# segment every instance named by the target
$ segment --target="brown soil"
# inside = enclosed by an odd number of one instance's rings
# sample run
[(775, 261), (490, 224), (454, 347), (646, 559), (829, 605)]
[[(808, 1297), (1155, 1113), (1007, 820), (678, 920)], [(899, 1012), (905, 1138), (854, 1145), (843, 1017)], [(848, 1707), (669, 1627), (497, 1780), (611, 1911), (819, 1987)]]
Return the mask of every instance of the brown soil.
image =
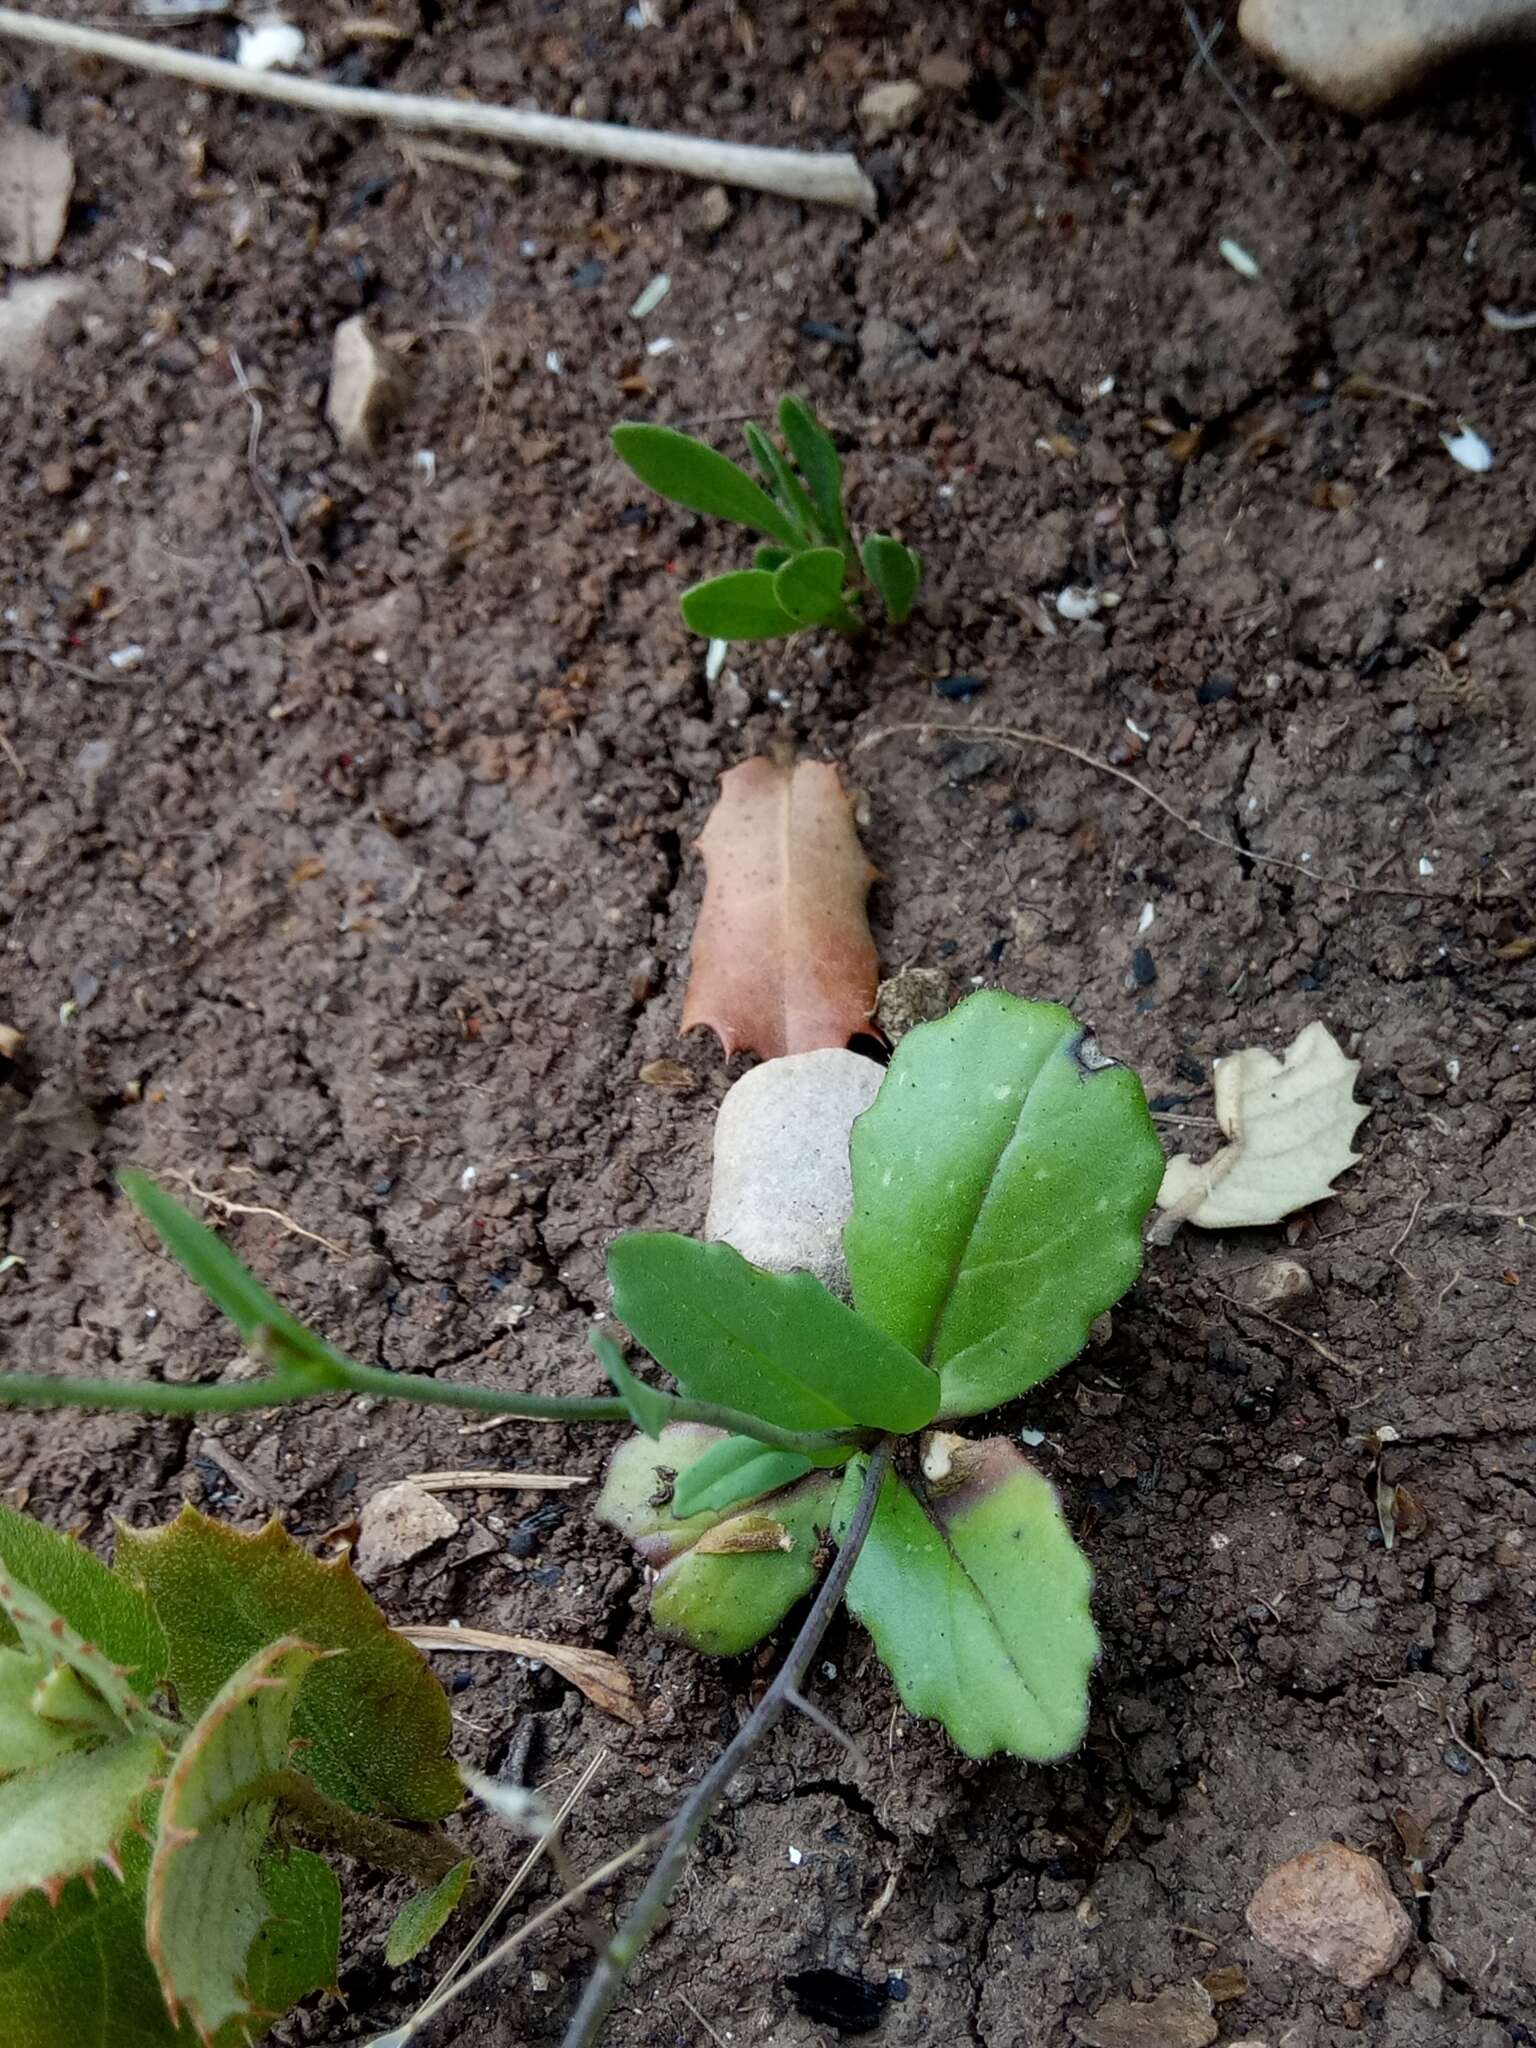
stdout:
[[(689, 850), (724, 766), (779, 744), (838, 759), (865, 793), (881, 956), (1073, 1003), (1172, 1118), (1209, 1116), (1212, 1056), (1323, 1020), (1363, 1059), (1364, 1158), (1339, 1195), (1284, 1231), (1181, 1239), (1153, 1255), (1106, 1343), (1005, 1419), (1035, 1429), (1097, 1568), (1105, 1657), (1086, 1751), (1058, 1769), (970, 1765), (901, 1714), (865, 1640), (838, 1629), (819, 1696), (871, 1752), (861, 1777), (809, 1723), (786, 1728), (741, 1780), (611, 2029), (624, 2047), (829, 2038), (783, 1987), (808, 1968), (900, 1981), (879, 2038), (899, 2044), (1054, 2045), (1106, 2001), (1238, 1966), (1222, 2034), (1295, 2047), (1530, 2043), (1536, 2006), (1533, 1589), (1532, 1209), (1531, 716), (1536, 656), (1530, 337), (1489, 329), (1482, 308), (1536, 303), (1530, 110), (1496, 78), (1363, 130), (1273, 90), (1227, 35), (1220, 51), (1290, 167), (1284, 174), (1193, 54), (1178, 8), (763, 8), (661, 0), (666, 26), (635, 30), (619, 4), (389, 4), (404, 39), (348, 42), (343, 11), (311, 0), (310, 37), (347, 77), (756, 139), (840, 146), (868, 81), (931, 76), (915, 127), (880, 147), (881, 224), (542, 160), (515, 186), (408, 160), (384, 138), (0, 46), (6, 104), (72, 144), (80, 179), (61, 262), (89, 288), (56, 365), (6, 401), (0, 791), (1, 1019), (23, 1029), (3, 1220), (0, 1347), (14, 1366), (205, 1379), (231, 1362), (229, 1333), (137, 1232), (110, 1180), (124, 1160), (295, 1219), (343, 1254), (253, 1215), (230, 1225), (239, 1251), (335, 1340), (388, 1365), (566, 1392), (595, 1385), (583, 1332), (617, 1228), (699, 1226), (712, 1110), (729, 1079), (711, 1043), (675, 1031), (701, 876)], [(623, 1546), (571, 1501), (465, 1496), (462, 1538), (380, 1589), (394, 1617), (463, 1620), (617, 1650), (650, 1704), (644, 1734), (605, 1719), (541, 1668), (464, 1660), (464, 1752), (558, 1789), (599, 1744), (612, 1756), (573, 1824), (575, 1853), (594, 1862), (664, 1815), (753, 1697), (755, 1664), (707, 1664), (652, 1637)], [(618, 414), (724, 424), (788, 387), (807, 391), (848, 442), (855, 501), (923, 549), (931, 579), (921, 620), (889, 644), (744, 650), (711, 687), (674, 593), (730, 542), (650, 503), (603, 452)], [(0, 1425), (0, 1486), (95, 1541), (193, 1500), (250, 1525), (271, 1508), (313, 1539), (392, 1478), (465, 1459), (596, 1473), (600, 1443), (526, 1426), (468, 1439), (452, 1417), (353, 1407), (201, 1426), (118, 1417), (12, 1417)], [(1353, 1994), (1258, 1946), (1242, 1908), (1274, 1862), (1334, 1834), (1382, 1858), (1423, 1939), (1391, 1976)], [(333, 327), (364, 306), (409, 343), (415, 396), (377, 462), (340, 457), (321, 415)], [(555, 2041), (583, 1968), (575, 1932), (541, 1941), (462, 2020), (466, 2046)], [(382, 1889), (348, 1921), (342, 2007), (291, 2022), (284, 2039), (363, 2039), (406, 2010), (432, 1972), (382, 1968)], [(1054, 734), (1138, 773), (1214, 844), (1107, 774), (1043, 749), (880, 727), (976, 719)], [(1316, 1289), (1269, 1323), (1230, 1305), (1243, 1268), (1288, 1247)], [(252, 478), (235, 354), (263, 409), (257, 468), (314, 575), (315, 618)], [(1373, 1431), (1424, 1525), (1387, 1552), (1376, 1520)], [(1465, 416), (1497, 454), (1489, 475), (1457, 469), (1437, 436)], [(1067, 582), (1115, 591), (1119, 607), (1072, 626), (1053, 607)], [(694, 1069), (692, 1095), (640, 1082), (660, 1055)], [(641, 327), (626, 308), (659, 270), (672, 294)], [(934, 699), (953, 672), (985, 684), (971, 705)], [(1226, 235), (1262, 265), (1248, 282), (1217, 254)]]

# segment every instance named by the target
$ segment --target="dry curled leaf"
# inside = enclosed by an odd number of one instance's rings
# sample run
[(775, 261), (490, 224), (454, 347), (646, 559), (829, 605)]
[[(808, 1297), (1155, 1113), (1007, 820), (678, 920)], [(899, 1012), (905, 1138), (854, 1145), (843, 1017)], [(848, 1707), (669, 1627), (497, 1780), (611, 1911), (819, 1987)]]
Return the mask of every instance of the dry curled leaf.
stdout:
[(1202, 1165), (1181, 1154), (1169, 1162), (1157, 1202), (1163, 1213), (1153, 1233), (1165, 1243), (1183, 1221), (1210, 1229), (1271, 1224), (1331, 1194), (1333, 1179), (1359, 1159), (1350, 1142), (1369, 1109), (1353, 1100), (1353, 1086), (1361, 1062), (1348, 1059), (1322, 1022), (1313, 1022), (1280, 1058), (1261, 1048), (1247, 1048), (1216, 1063), (1214, 1111), (1229, 1144)]
[(574, 1685), (599, 1709), (636, 1727), (645, 1725), (629, 1674), (618, 1660), (606, 1652), (470, 1627), (424, 1625), (400, 1629), (398, 1633), (420, 1650), (474, 1650), (512, 1654), (541, 1661)]
[(705, 1024), (716, 1031), (727, 1055), (750, 1049), (765, 1059), (845, 1045), (854, 1034), (867, 1029), (877, 988), (877, 959), (864, 904), (874, 874), (857, 836), (851, 803), (832, 764), (800, 762), (792, 769), (758, 757), (725, 773), (720, 795), (699, 842), (706, 864), (706, 891), (695, 935), (682, 1030)]
[(0, 261), (16, 269), (38, 269), (52, 258), (63, 238), (75, 176), (74, 159), (63, 142), (15, 122), (0, 124)]

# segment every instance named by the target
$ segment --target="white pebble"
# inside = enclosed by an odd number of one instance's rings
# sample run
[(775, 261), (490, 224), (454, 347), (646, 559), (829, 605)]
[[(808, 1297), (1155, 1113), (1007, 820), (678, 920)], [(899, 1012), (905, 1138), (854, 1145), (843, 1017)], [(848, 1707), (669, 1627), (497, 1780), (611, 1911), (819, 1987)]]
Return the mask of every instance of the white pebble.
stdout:
[(1494, 465), (1494, 454), (1488, 444), (1473, 430), (1463, 424), (1455, 435), (1442, 432), (1440, 438), (1448, 453), (1459, 466), (1475, 473), (1488, 472)]
[(563, 376), (564, 372), (562, 361), (557, 351), (551, 349), (545, 355), (545, 366), (547, 371), (554, 376)]
[(242, 68), (258, 71), (293, 67), (304, 57), (305, 41), (302, 31), (290, 23), (274, 17), (237, 30), (236, 62)]
[(670, 291), (671, 283), (669, 274), (659, 273), (647, 284), (629, 308), (629, 317), (635, 320), (641, 320), (658, 307)]
[(1229, 238), (1222, 238), (1218, 245), (1220, 255), (1239, 275), (1250, 281), (1259, 278), (1260, 266), (1251, 254), (1237, 242)]
[(673, 350), (677, 343), (670, 337), (658, 337), (647, 344), (647, 355), (655, 357), (661, 356)]
[(797, 1846), (791, 1845), (788, 1848), (788, 1860), (791, 1865), (797, 1867), (803, 1862), (803, 1853)]
[(1150, 901), (1146, 901), (1142, 909), (1137, 927), (1138, 935), (1143, 934), (1151, 928), (1155, 918), (1155, 905)]
[(128, 671), (136, 669), (141, 665), (146, 651), (143, 645), (133, 643), (109, 652), (107, 656), (110, 665), (119, 670)]
[(1096, 616), (1102, 606), (1098, 592), (1091, 588), (1079, 586), (1066, 586), (1057, 595), (1055, 602), (1057, 613), (1070, 621), (1083, 621)]

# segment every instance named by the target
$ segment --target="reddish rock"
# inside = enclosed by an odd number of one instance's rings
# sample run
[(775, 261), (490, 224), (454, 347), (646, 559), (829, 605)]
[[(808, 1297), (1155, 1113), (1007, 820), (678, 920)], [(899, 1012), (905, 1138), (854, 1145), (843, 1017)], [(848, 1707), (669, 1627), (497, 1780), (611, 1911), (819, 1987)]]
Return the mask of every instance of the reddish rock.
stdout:
[(1413, 1928), (1379, 1864), (1356, 1850), (1331, 1842), (1282, 1863), (1268, 1874), (1247, 1909), (1248, 1926), (1259, 1939), (1282, 1954), (1304, 1961), (1350, 1988), (1362, 1989), (1398, 1961), (1409, 1944)]

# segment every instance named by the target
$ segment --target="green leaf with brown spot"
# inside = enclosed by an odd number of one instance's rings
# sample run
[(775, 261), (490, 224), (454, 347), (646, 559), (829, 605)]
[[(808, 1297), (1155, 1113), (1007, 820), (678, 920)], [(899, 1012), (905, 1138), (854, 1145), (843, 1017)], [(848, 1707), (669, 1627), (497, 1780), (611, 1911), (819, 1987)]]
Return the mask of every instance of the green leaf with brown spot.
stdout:
[[(795, 1486), (757, 1501), (749, 1512), (719, 1519), (699, 1542), (669, 1563), (656, 1581), (651, 1594), (651, 1617), (661, 1633), (676, 1637), (708, 1655), (735, 1655), (757, 1644), (813, 1586), (819, 1576), (820, 1531), (829, 1525), (838, 1488), (835, 1474), (816, 1474)], [(744, 1548), (733, 1547), (733, 1536), (744, 1539)]]

